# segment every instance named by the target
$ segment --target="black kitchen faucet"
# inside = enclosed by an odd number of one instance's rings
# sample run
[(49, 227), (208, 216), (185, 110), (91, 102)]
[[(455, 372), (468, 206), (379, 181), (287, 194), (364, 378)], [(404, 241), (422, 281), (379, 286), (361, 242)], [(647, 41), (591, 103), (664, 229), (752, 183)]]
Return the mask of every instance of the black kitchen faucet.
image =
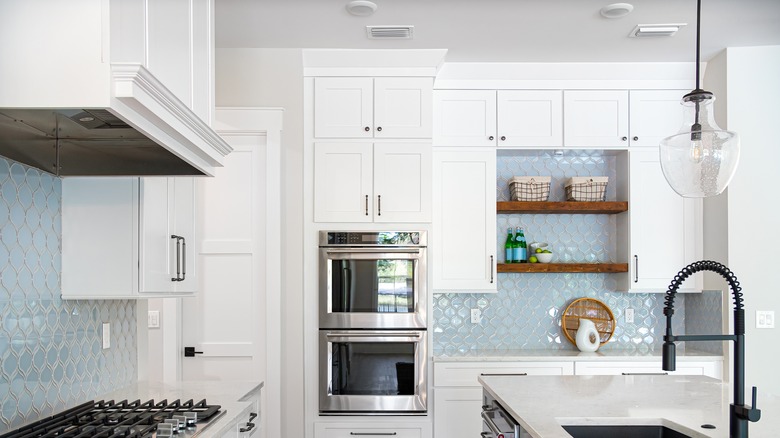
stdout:
[[(676, 367), (676, 348), (675, 341), (734, 341), (734, 358), (733, 393), (734, 399), (730, 411), (730, 438), (748, 438), (748, 422), (756, 422), (760, 419), (761, 411), (756, 406), (757, 389), (754, 385), (752, 392), (752, 407), (744, 404), (745, 334), (745, 318), (741, 288), (735, 275), (725, 266), (717, 262), (705, 260), (692, 263), (681, 270), (673, 279), (666, 293), (664, 312), (667, 324), (662, 353), (662, 368), (666, 371), (674, 371)], [(674, 298), (682, 282), (690, 276), (699, 271), (710, 271), (720, 274), (728, 283), (732, 293), (734, 302), (734, 335), (685, 335), (675, 336), (672, 332), (672, 317), (674, 313)]]

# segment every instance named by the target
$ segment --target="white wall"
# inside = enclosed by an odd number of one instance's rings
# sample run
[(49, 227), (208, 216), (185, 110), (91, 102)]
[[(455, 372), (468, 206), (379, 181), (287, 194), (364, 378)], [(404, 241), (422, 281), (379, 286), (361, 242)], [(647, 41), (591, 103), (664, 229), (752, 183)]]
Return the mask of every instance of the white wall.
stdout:
[(216, 55), (216, 106), (228, 106), (281, 107), (285, 109), (282, 137), (282, 269), (281, 312), (282, 316), (281, 365), (282, 429), (286, 437), (304, 436), (303, 400), (304, 396), (303, 367), (303, 326), (302, 311), (303, 307), (302, 260), (303, 242), (302, 238), (303, 222), (303, 78), (302, 51), (298, 49), (218, 49)]
[(743, 286), (746, 314), (746, 386), (759, 386), (759, 392), (770, 392), (780, 396), (780, 379), (775, 378), (779, 358), (777, 354), (778, 329), (755, 329), (755, 313), (758, 309), (780, 311), (780, 296), (776, 274), (778, 258), (777, 251), (780, 246), (780, 197), (776, 191), (780, 162), (780, 137), (774, 131), (780, 121), (780, 46), (729, 48), (726, 54), (727, 108), (728, 129), (737, 132), (741, 138), (741, 155), (738, 170), (728, 190), (728, 253), (729, 265)]

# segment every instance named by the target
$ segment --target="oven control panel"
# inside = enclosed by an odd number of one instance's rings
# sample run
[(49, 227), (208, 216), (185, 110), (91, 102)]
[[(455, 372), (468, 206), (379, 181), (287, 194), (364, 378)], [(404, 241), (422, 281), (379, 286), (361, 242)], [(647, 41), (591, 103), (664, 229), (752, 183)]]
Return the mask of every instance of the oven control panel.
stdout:
[(320, 246), (401, 246), (406, 247), (413, 246), (415, 247), (426, 246), (426, 231), (400, 231), (384, 232), (362, 231), (320, 231)]

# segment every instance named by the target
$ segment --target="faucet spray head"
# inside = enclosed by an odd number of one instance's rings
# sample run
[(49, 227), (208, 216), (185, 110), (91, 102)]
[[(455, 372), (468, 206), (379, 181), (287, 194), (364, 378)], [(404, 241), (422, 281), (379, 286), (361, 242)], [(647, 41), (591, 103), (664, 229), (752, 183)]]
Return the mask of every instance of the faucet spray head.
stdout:
[(662, 369), (665, 371), (675, 371), (676, 367), (676, 346), (674, 342), (666, 341), (662, 347)]

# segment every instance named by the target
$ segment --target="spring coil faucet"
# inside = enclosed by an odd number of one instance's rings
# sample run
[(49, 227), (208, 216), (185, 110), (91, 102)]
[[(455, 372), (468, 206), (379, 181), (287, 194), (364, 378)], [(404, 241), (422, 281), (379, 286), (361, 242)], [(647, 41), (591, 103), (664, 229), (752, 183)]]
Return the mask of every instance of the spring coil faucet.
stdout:
[[(663, 312), (666, 317), (667, 324), (662, 353), (662, 368), (666, 371), (674, 371), (676, 367), (676, 348), (675, 341), (734, 341), (734, 372), (733, 381), (734, 385), (733, 394), (734, 399), (730, 411), (730, 438), (748, 438), (748, 422), (758, 422), (762, 412), (756, 408), (757, 387), (752, 388), (752, 407), (744, 404), (745, 332), (745, 318), (742, 294), (739, 282), (734, 274), (724, 265), (714, 261), (705, 260), (692, 263), (681, 270), (673, 279), (666, 293)], [(677, 292), (682, 282), (695, 273), (702, 271), (710, 271), (721, 275), (727, 282), (731, 290), (734, 302), (734, 335), (683, 335), (675, 336), (672, 332), (672, 317), (674, 313), (674, 300)]]

